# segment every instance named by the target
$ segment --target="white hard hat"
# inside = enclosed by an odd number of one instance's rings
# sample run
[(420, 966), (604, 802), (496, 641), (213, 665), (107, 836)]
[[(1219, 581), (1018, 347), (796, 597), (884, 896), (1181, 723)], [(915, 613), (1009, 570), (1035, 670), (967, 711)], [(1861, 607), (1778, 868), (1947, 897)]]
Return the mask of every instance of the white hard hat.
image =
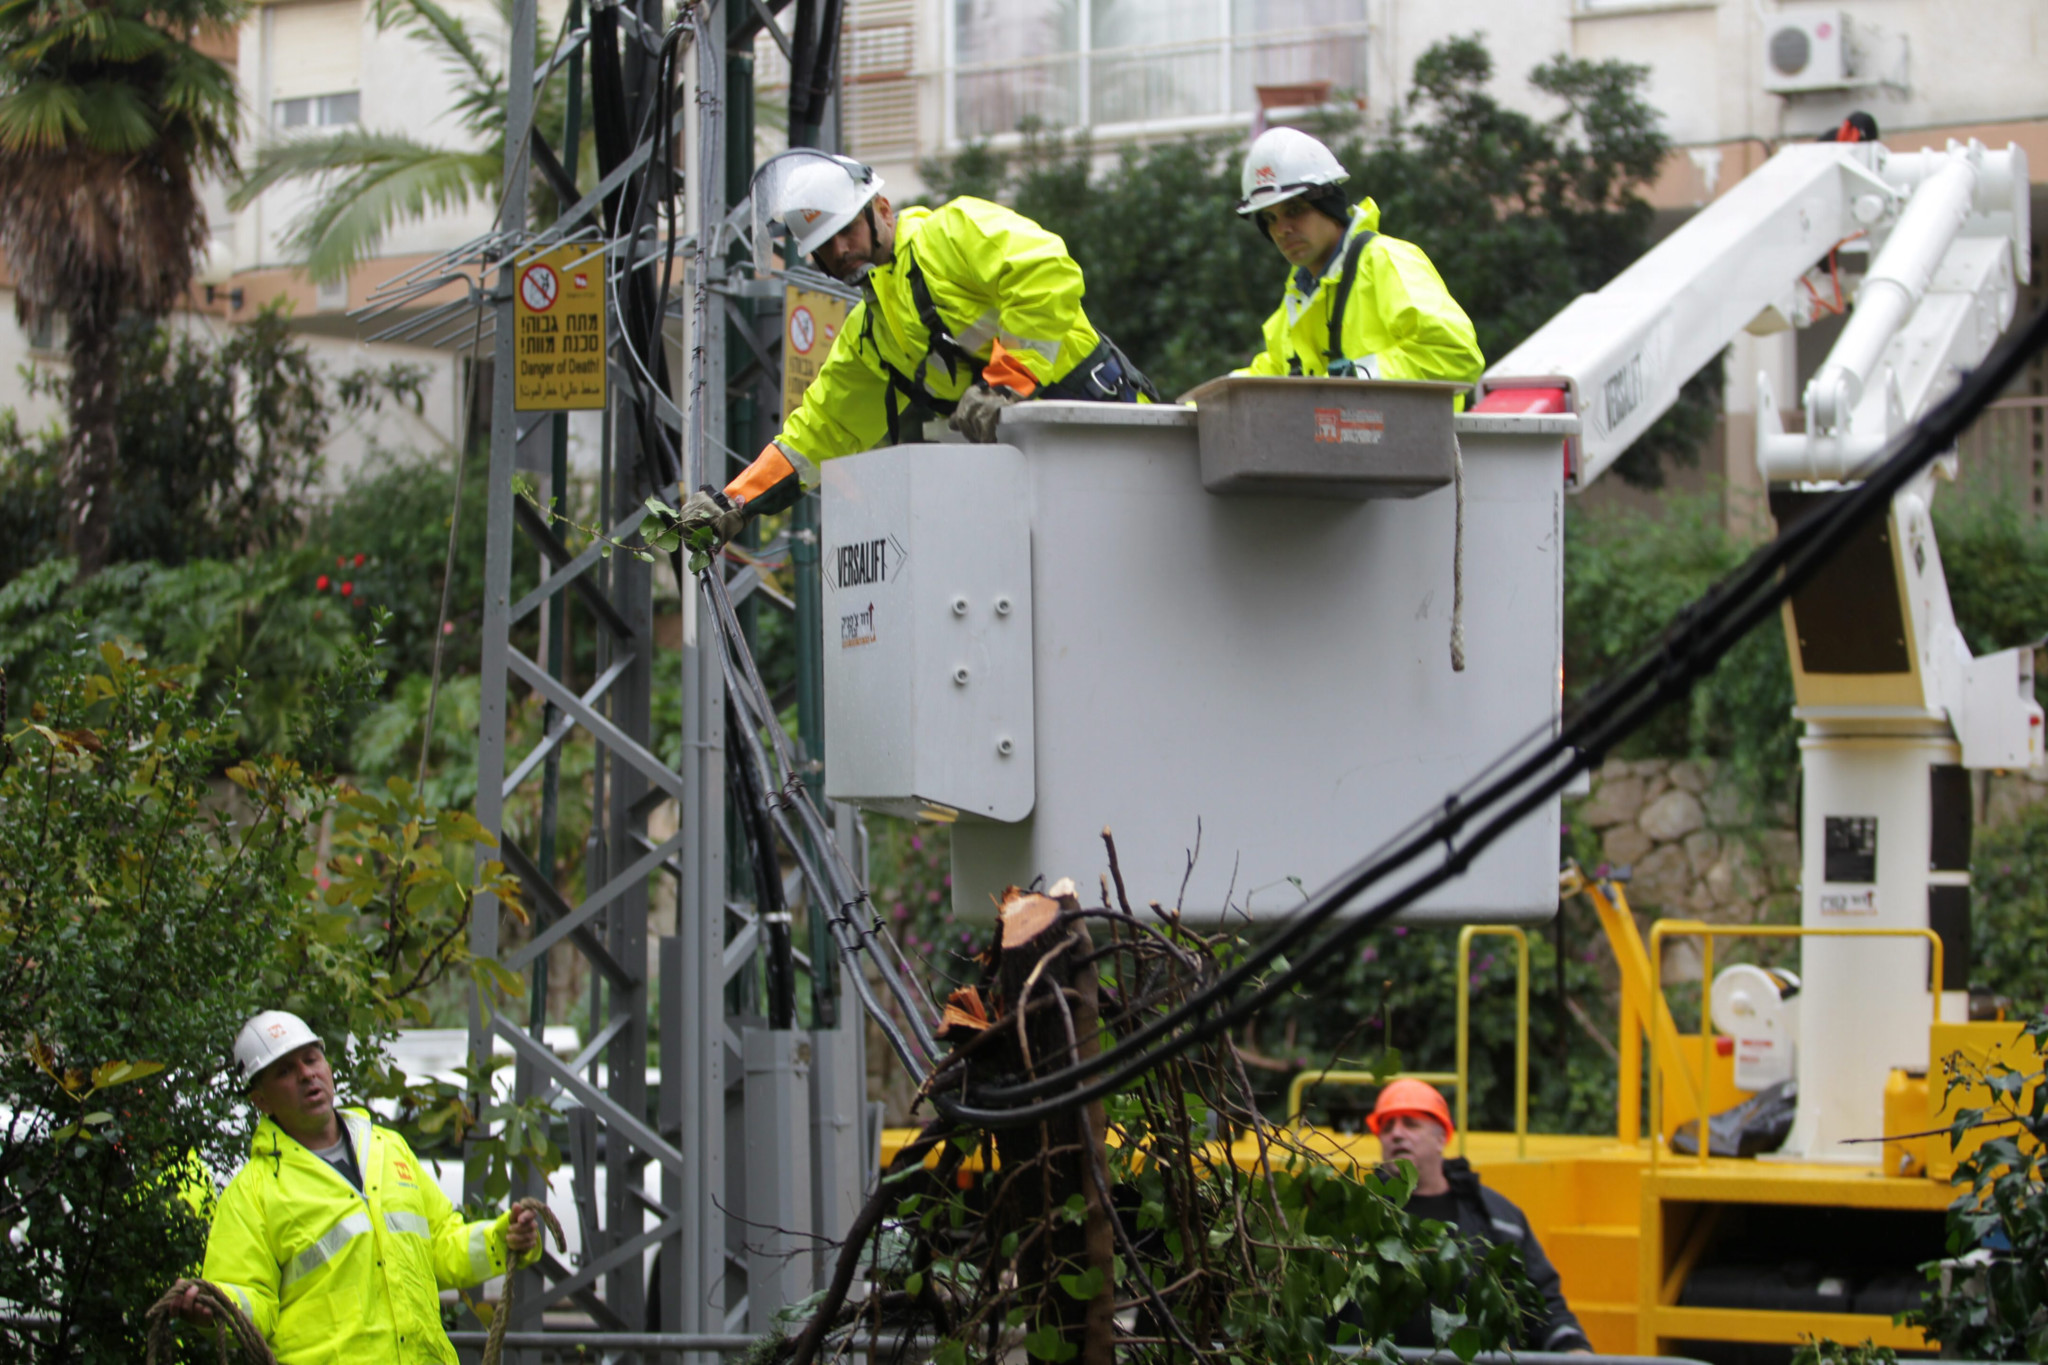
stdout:
[(1242, 197), (1236, 209), (1241, 216), (1251, 216), (1261, 210), (1314, 188), (1339, 184), (1349, 179), (1348, 172), (1323, 142), (1295, 128), (1280, 127), (1267, 130), (1254, 141), (1245, 159), (1241, 179)]
[(767, 234), (778, 223), (788, 231), (801, 255), (808, 256), (852, 222), (884, 186), (883, 179), (868, 166), (853, 159), (810, 148), (796, 148), (774, 156), (757, 168), (750, 187), (757, 254), (763, 248)]
[(306, 1044), (323, 1042), (304, 1021), (294, 1014), (282, 1011), (264, 1011), (249, 1019), (239, 1032), (234, 1043), (234, 1056), (241, 1072), (242, 1083), (247, 1086), (269, 1065)]

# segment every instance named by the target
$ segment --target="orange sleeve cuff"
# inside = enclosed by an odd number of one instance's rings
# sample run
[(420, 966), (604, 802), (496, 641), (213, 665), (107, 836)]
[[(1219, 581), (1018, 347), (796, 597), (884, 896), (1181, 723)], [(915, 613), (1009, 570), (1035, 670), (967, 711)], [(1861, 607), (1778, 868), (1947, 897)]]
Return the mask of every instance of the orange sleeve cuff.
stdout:
[(731, 481), (723, 490), (728, 498), (751, 503), (785, 480), (796, 476), (796, 470), (777, 443), (771, 441), (751, 464)]
[(982, 372), (982, 379), (992, 387), (999, 385), (1008, 388), (1023, 398), (1029, 398), (1038, 386), (1038, 381), (1015, 354), (1005, 349), (1000, 341), (991, 342), (991, 359)]

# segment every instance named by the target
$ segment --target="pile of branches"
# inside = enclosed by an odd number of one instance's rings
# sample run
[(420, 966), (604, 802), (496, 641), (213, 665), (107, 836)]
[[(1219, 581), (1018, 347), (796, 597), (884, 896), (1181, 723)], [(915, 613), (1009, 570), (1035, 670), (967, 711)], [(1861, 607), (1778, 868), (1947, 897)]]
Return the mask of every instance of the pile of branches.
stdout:
[[(1031, 1125), (988, 1131), (936, 1119), (899, 1153), (843, 1246), (831, 1285), (798, 1309), (811, 1315), (801, 1334), (761, 1353), (766, 1361), (810, 1365), (860, 1346), (889, 1344), (946, 1365), (1029, 1358), (1085, 1364), (1328, 1359), (1335, 1344), (1378, 1346), (1391, 1361), (1390, 1339), (1405, 1325), (1464, 1357), (1517, 1340), (1527, 1286), (1510, 1250), (1467, 1243), (1441, 1224), (1410, 1219), (1401, 1208), (1413, 1188), (1413, 1167), (1358, 1170), (1338, 1146), (1265, 1119), (1234, 1043), (1224, 1034), (1150, 1069), (1126, 1090)], [(1197, 934), (1155, 902), (1142, 917), (1129, 906), (1113, 845), (1099, 905), (1084, 907), (1069, 880), (1041, 892), (1009, 889), (977, 980), (952, 991), (935, 1032), (948, 1049), (921, 1093), (933, 1099), (1032, 1078), (1095, 1056), (1214, 982), (1241, 952), (1234, 938)]]

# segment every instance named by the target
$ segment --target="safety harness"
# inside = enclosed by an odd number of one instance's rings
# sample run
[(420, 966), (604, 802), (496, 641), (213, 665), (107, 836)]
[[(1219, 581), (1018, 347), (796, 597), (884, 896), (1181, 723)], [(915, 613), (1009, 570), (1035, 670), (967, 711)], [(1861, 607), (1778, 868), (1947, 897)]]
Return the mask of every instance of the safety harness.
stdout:
[[(963, 367), (973, 381), (981, 378), (985, 366), (948, 330), (932, 298), (925, 276), (910, 247), (902, 247), (904, 273), (918, 320), (929, 336), (926, 354), (919, 359), (914, 374), (908, 377), (887, 360), (874, 334), (875, 320), (882, 308), (870, 277), (863, 277), (861, 286), (867, 309), (861, 338), (871, 349), (888, 379), (887, 430), (890, 444), (900, 443), (903, 413), (920, 406), (940, 416), (951, 416), (959, 400), (942, 398), (930, 392), (925, 381), (934, 354), (944, 363), (950, 378), (957, 380)], [(1064, 377), (1040, 389), (1040, 397), (1105, 401), (1134, 401), (1140, 393), (1158, 402), (1157, 390), (1106, 335), (1098, 334), (1098, 345)]]
[[(1355, 375), (1355, 362), (1345, 355), (1343, 349), (1343, 325), (1349, 297), (1354, 286), (1359, 262), (1365, 248), (1378, 233), (1368, 228), (1353, 238), (1344, 253), (1344, 261), (1335, 292), (1328, 327), (1329, 349), (1326, 355), (1326, 371), (1330, 376), (1346, 377)], [(1290, 375), (1303, 376), (1300, 355), (1290, 357)]]
[(889, 385), (887, 408), (889, 441), (899, 444), (902, 414), (907, 408), (921, 406), (943, 417), (954, 413), (958, 400), (943, 399), (931, 393), (924, 381), (934, 354), (944, 362), (950, 378), (957, 379), (963, 366), (978, 380), (984, 367), (946, 328), (933, 300), (922, 269), (906, 245), (904, 271), (918, 318), (929, 338), (926, 354), (919, 359), (914, 376), (906, 376), (888, 361), (874, 335), (875, 321), (882, 309), (870, 276), (862, 279), (861, 286), (867, 307), (862, 340), (869, 345), (885, 372)]

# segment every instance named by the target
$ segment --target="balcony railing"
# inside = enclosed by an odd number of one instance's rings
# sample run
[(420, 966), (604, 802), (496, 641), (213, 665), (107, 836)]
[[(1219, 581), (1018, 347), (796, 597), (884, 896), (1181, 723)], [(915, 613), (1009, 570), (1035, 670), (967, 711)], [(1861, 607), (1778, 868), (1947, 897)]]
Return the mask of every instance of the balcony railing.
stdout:
[(1015, 133), (1027, 120), (1047, 128), (1134, 131), (1150, 125), (1190, 124), (1247, 114), (1256, 107), (1256, 86), (1327, 83), (1331, 89), (1356, 95), (1367, 87), (1367, 24), (1348, 24), (950, 66), (939, 73), (947, 88), (948, 142), (954, 145)]

